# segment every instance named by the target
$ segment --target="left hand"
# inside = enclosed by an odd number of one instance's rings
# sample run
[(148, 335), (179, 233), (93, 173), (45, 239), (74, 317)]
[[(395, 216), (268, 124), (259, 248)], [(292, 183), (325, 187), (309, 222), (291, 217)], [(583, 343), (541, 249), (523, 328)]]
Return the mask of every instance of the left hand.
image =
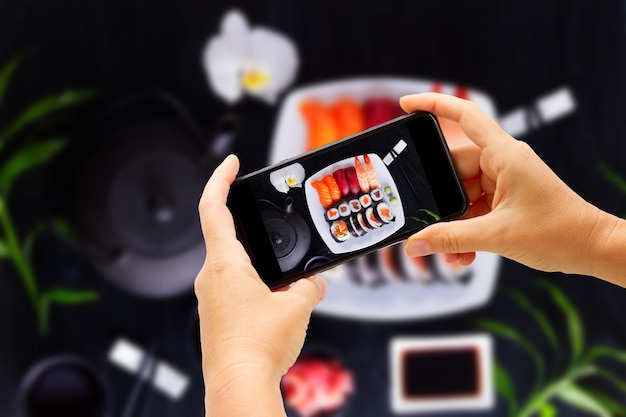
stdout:
[(216, 169), (207, 184), (199, 204), (200, 218), (207, 251), (205, 262), (195, 281), (195, 290), (198, 301), (204, 376), (207, 389), (219, 389), (223, 385), (242, 378), (258, 377), (262, 381), (279, 384), (282, 376), (296, 360), (302, 348), (312, 309), (326, 296), (327, 282), (318, 276), (301, 279), (285, 290), (272, 292), (259, 277), (241, 243), (237, 240), (233, 219), (226, 205), (229, 189), (237, 174), (239, 167), (237, 158), (231, 155)]

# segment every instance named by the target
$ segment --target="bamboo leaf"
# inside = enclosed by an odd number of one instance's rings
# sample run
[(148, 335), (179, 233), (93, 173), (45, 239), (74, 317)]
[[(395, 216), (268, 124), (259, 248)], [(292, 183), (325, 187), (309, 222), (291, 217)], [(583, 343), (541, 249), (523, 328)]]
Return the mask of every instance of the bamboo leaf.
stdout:
[(477, 324), (481, 327), (491, 332), (515, 343), (530, 355), (535, 365), (537, 372), (539, 381), (542, 381), (545, 375), (545, 365), (541, 353), (517, 331), (509, 326), (494, 320), (487, 319), (477, 320)]
[(616, 388), (626, 393), (626, 381), (624, 381), (618, 377), (613, 373), (605, 369), (599, 368), (598, 367), (597, 373), (602, 377), (613, 384)]
[(419, 212), (423, 212), (429, 215), (435, 219), (437, 221), (438, 221), (440, 220), (440, 216), (436, 213), (430, 210), (422, 208), (417, 210)]
[(30, 260), (32, 256), (32, 251), (36, 238), (45, 230), (46, 226), (44, 222), (38, 222), (31, 230), (27, 235), (24, 240), (23, 247), (23, 251), (26, 258)]
[(37, 101), (29, 106), (19, 115), (15, 121), (8, 126), (5, 130), (0, 133), (0, 151), (6, 144), (7, 140), (18, 133), (27, 126), (48, 116), (57, 111), (64, 109), (82, 102), (92, 97), (96, 94), (90, 90), (66, 90), (60, 93), (47, 96)]
[(97, 292), (90, 290), (83, 290), (83, 291), (60, 288), (55, 288), (44, 293), (49, 296), (51, 302), (54, 302), (58, 304), (73, 305), (98, 301), (99, 297)]
[(42, 334), (47, 334), (49, 325), (49, 314), (51, 302), (63, 305), (76, 305), (98, 301), (99, 295), (96, 291), (86, 290), (81, 291), (61, 288), (54, 288), (41, 294), (39, 300), (39, 316), (40, 330)]
[(560, 350), (557, 334), (552, 325), (543, 312), (535, 306), (532, 303), (526, 296), (519, 291), (513, 290), (509, 292), (509, 294), (521, 308), (527, 312), (532, 316), (539, 326), (544, 335), (554, 350), (558, 353)]
[(599, 403), (606, 409), (610, 412), (612, 416), (626, 416), (626, 407), (604, 393), (594, 389), (585, 387), (584, 389), (586, 393)]
[(78, 235), (74, 226), (68, 219), (62, 218), (58, 218), (53, 221), (53, 226), (56, 231), (62, 236), (70, 241), (75, 240)]
[(516, 390), (514, 384), (507, 371), (499, 362), (495, 361), (493, 370), (495, 386), (498, 393), (507, 401), (509, 408), (509, 415), (514, 414), (517, 409)]
[(59, 138), (51, 138), (26, 145), (20, 149), (13, 155), (12, 155), (0, 170), (0, 188), (5, 195), (9, 194), (12, 185), (15, 179), (28, 170), (49, 160), (60, 152), (65, 145), (65, 141)]
[(586, 392), (574, 384), (565, 384), (561, 390), (556, 393), (556, 397), (565, 403), (577, 409), (585, 411), (600, 417), (611, 417), (610, 411), (602, 404)]
[(583, 353), (584, 345), (584, 332), (581, 319), (574, 305), (561, 289), (559, 289), (556, 285), (540, 280), (539, 285), (545, 288), (550, 294), (555, 303), (561, 310), (565, 316), (572, 352), (572, 362), (576, 363)]
[(6, 241), (2, 239), (0, 239), (0, 259), (5, 259), (10, 257), (10, 249)]
[(414, 216), (409, 216), (408, 218), (418, 222), (420, 222), (426, 225), (427, 225), (431, 224), (425, 220), (419, 218)]
[(557, 411), (555, 407), (551, 404), (547, 402), (543, 402), (539, 407), (539, 411), (540, 417), (556, 417), (557, 415)]
[(0, 104), (4, 101), (4, 97), (5, 97), (8, 86), (12, 78), (20, 64), (24, 54), (20, 54), (12, 59), (4, 65), (0, 71)]
[(621, 192), (626, 194), (626, 180), (615, 171), (610, 168), (604, 163), (599, 163), (598, 168), (605, 179), (617, 188)]
[(587, 355), (587, 360), (591, 362), (601, 358), (608, 358), (613, 359), (626, 364), (626, 351), (615, 348), (608, 346), (600, 345), (596, 345), (590, 349)]

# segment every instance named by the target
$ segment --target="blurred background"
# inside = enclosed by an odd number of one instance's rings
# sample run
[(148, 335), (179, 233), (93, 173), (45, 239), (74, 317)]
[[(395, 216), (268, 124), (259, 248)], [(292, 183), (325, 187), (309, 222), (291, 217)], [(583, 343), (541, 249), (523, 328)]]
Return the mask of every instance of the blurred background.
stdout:
[[(204, 410), (193, 280), (205, 256), (195, 209), (204, 183), (224, 153), (235, 152), (246, 173), (308, 148), (313, 123), (297, 110), (304, 99), (330, 106), (338, 99), (351, 99), (365, 111), (382, 112), (403, 93), (436, 90), (471, 98), (533, 148), (579, 195), (617, 216), (626, 215), (626, 143), (623, 120), (626, 107), (626, 1), (587, 1), (316, 1), (76, 1), (5, 0), (0, 3), (0, 369), (0, 416), (202, 416)], [(330, 295), (313, 316), (299, 375), (283, 384), (292, 416), (396, 416), (391, 394), (404, 384), (393, 365), (400, 354), (390, 347), (397, 338), (427, 340), (459, 335), (484, 335), (494, 348), (486, 356), (490, 372), (443, 367), (406, 374), (408, 379), (441, 381), (442, 392), (429, 397), (442, 408), (436, 415), (550, 416), (626, 415), (626, 290), (590, 278), (541, 273), (486, 253), (471, 268), (451, 270), (434, 257), (413, 264), (392, 248), (329, 273)], [(478, 397), (493, 390), (493, 401), (454, 409), (455, 396)], [(458, 377), (478, 380), (476, 392), (456, 392)], [(413, 411), (407, 415), (429, 415), (430, 411)]]

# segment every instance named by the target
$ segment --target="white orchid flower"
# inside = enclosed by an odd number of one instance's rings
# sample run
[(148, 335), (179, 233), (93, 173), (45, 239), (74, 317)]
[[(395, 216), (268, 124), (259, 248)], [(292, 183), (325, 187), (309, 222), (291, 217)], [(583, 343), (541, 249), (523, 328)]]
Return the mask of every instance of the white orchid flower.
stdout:
[(219, 33), (208, 40), (203, 53), (203, 63), (210, 85), (215, 93), (231, 104), (241, 99), (245, 93), (272, 103), (282, 91), (293, 82), (299, 62), (296, 46), (289, 38), (269, 28), (261, 27), (250, 28), (245, 16), (239, 11), (233, 10), (224, 15)]
[(302, 188), (302, 182), (305, 177), (305, 171), (303, 166), (297, 162), (293, 164), (274, 171), (270, 173), (270, 181), (277, 191), (284, 193), (288, 193), (289, 189), (297, 187)]

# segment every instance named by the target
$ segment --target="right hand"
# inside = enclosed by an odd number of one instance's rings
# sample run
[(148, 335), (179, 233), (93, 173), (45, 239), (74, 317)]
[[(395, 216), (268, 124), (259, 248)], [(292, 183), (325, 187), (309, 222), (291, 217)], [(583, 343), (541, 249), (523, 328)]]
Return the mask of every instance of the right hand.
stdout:
[(402, 97), (400, 103), (406, 112), (425, 110), (458, 123), (466, 134), (475, 143), (452, 150), (454, 160), (465, 184), (471, 203), (469, 211), (463, 220), (437, 223), (426, 228), (409, 238), (405, 247), (406, 255), (413, 257), (436, 253), (447, 253), (446, 260), (466, 265), (474, 260), (476, 251), (494, 252), (538, 270), (588, 274), (594, 275), (595, 269), (590, 251), (603, 246), (602, 240), (616, 227), (618, 219), (603, 212), (585, 201), (560, 180), (527, 144), (511, 137), (493, 120), (480, 110), (477, 105), (467, 100), (435, 93), (425, 93)]

